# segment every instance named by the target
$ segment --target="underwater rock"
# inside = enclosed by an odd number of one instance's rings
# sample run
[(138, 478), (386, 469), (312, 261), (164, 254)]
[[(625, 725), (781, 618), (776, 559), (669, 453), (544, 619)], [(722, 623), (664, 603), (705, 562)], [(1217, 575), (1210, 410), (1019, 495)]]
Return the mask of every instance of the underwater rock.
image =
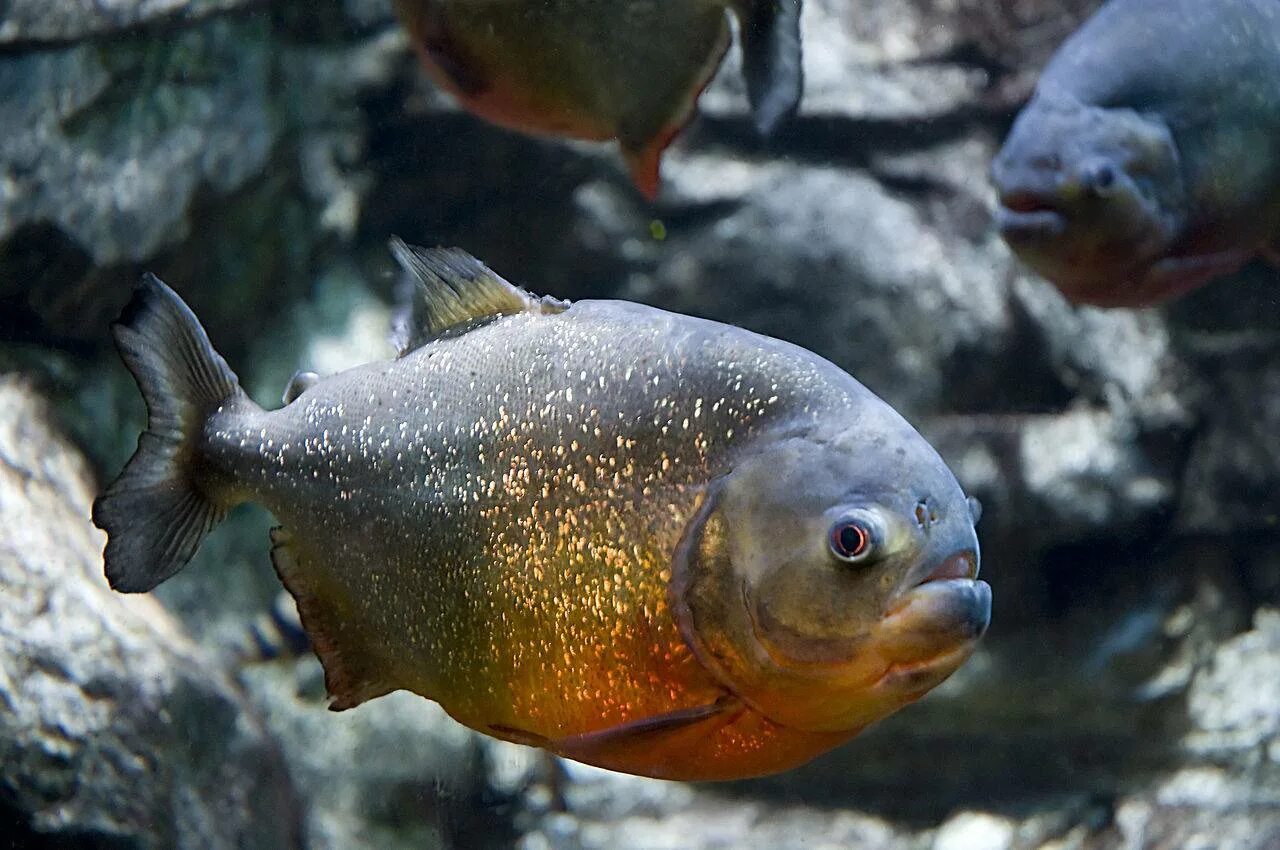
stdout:
[(48, 408), (19, 377), (3, 376), (0, 380), (0, 566), (0, 722), (0, 820), (18, 843), (47, 834), (50, 840), (114, 842), (131, 847), (245, 847), (284, 848), (299, 846), (298, 816), (291, 783), (279, 752), (237, 687), (217, 669), (153, 598), (125, 598), (110, 591), (101, 573), (102, 536), (87, 520), (94, 487), (81, 456), (50, 427)]
[[(350, 237), (360, 217), (360, 199), (368, 180), (357, 166), (367, 131), (356, 98), (411, 62), (404, 36), (392, 27), (389, 9), (378, 3), (354, 3), (350, 19), (336, 6), (311, 21), (336, 17), (337, 37), (319, 30), (300, 40), (288, 20), (261, 11), (179, 16), (103, 36), (35, 45), (23, 42), (0, 57), (0, 193), (0, 299), (19, 309), (0, 319), (0, 327), (44, 340), (102, 343), (104, 323), (119, 309), (142, 262), (178, 267), (199, 256), (199, 268), (226, 269), (225, 277), (204, 275), (216, 302), (234, 308), (240, 326), (246, 306), (279, 304), (271, 298), (300, 284), (315, 241)], [(275, 277), (276, 285), (263, 287), (258, 282)], [(246, 250), (249, 233), (257, 244)]]
[(437, 705), (408, 693), (393, 694), (341, 715), (328, 711), (320, 665), (309, 653), (306, 658), (247, 665), (240, 676), (269, 729), (277, 736), (305, 805), (303, 817), (305, 845), (310, 850), (341, 850), (353, 847), (501, 847), (508, 841), (510, 827), (501, 813), (485, 803), (486, 777), (479, 737), (452, 721)]
[(260, 21), (215, 19), (159, 37), (145, 32), (116, 37), (107, 47), (87, 43), (0, 56), (0, 124), (9, 129), (0, 137), (0, 244), (25, 224), (52, 224), (81, 247), (95, 265), (147, 258), (185, 234), (187, 209), (201, 186), (226, 194), (264, 168), (276, 134), (268, 96), (267, 27)]
[(16, 42), (66, 42), (96, 35), (125, 30), (156, 22), (189, 21), (217, 12), (249, 5), (253, 0), (10, 0), (0, 8), (0, 45)]
[(1122, 800), (1116, 808), (1114, 826), (1105, 834), (1083, 844), (1090, 850), (1118, 847), (1183, 848), (1211, 847), (1215, 850), (1269, 850), (1280, 845), (1280, 690), (1280, 609), (1260, 608), (1252, 629), (1222, 644), (1189, 686), (1188, 711), (1191, 727), (1184, 738), (1187, 764), (1154, 784), (1150, 789)]

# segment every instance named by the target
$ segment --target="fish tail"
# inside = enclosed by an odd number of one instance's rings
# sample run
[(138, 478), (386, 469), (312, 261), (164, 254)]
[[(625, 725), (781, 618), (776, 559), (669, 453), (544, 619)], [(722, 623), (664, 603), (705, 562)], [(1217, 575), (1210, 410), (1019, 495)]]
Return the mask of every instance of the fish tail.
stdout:
[(133, 298), (112, 330), (116, 346), (139, 387), (148, 409), (148, 425), (138, 440), (138, 448), (119, 476), (93, 504), (93, 523), (106, 532), (105, 573), (112, 588), (124, 592), (147, 592), (180, 570), (188, 562), (205, 536), (224, 516), (230, 506), (209, 495), (201, 486), (196, 466), (197, 445), (205, 423), (213, 412), (230, 399), (245, 398), (235, 375), (215, 350), (194, 314), (172, 289), (149, 273), (137, 285)]

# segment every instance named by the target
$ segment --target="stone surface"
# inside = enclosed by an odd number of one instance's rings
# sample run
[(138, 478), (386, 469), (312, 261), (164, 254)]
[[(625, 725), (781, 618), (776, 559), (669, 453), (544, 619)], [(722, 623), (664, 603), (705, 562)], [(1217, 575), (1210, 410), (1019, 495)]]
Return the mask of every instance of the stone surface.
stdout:
[(0, 64), (0, 122), (9, 129), (0, 138), (0, 243), (26, 223), (51, 223), (85, 249), (94, 263), (102, 265), (150, 257), (186, 232), (186, 213), (196, 191), (204, 185), (221, 194), (234, 190), (265, 167), (276, 135), (268, 95), (267, 26), (258, 18), (242, 20), (212, 19), (159, 36), (146, 33), (121, 35), (107, 47), (90, 43), (5, 56)]
[(353, 847), (498, 848), (510, 841), (504, 816), (485, 803), (486, 777), (479, 737), (450, 720), (438, 706), (410, 693), (392, 694), (339, 715), (328, 710), (319, 663), (311, 656), (300, 660), (253, 664), (241, 671), (251, 698), (280, 742), (301, 796), (306, 800), (304, 819), (305, 846), (313, 850), (340, 850)]
[(135, 28), (146, 24), (188, 22), (210, 14), (248, 5), (253, 0), (9, 0), (0, 7), (0, 44), (16, 42), (63, 42)]
[(101, 572), (102, 535), (87, 522), (93, 484), (79, 453), (49, 428), (49, 410), (21, 379), (0, 375), (0, 618), (0, 814), (11, 840), (36, 842), (45, 833), (72, 841), (120, 842), (120, 846), (212, 848), (300, 846), (297, 806), (286, 768), (275, 743), (227, 673), (214, 665), (152, 597), (124, 597), (109, 590)]

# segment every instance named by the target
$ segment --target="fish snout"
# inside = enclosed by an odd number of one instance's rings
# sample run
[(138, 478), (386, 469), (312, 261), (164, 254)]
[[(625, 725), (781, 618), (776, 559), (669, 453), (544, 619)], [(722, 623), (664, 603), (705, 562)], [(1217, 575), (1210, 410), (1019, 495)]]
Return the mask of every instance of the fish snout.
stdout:
[(979, 569), (977, 553), (971, 550), (965, 550), (952, 555), (942, 560), (936, 568), (927, 574), (919, 584), (956, 578), (977, 579)]
[(890, 618), (903, 617), (903, 622), (918, 630), (932, 641), (936, 639), (954, 645), (977, 640), (984, 634), (989, 624), (992, 598), (990, 584), (976, 578), (933, 578), (916, 587), (891, 614)]
[(945, 676), (970, 654), (975, 644), (985, 633), (990, 622), (992, 598), (990, 584), (978, 579), (979, 559), (976, 549), (961, 548), (930, 562), (909, 579), (908, 585), (892, 598), (876, 631), (888, 657), (893, 661), (892, 670), (912, 670), (924, 679), (939, 674)]
[(1067, 223), (1066, 217), (1054, 202), (1043, 193), (1017, 189), (998, 193), (998, 205), (995, 214), (995, 223), (1003, 238), (1013, 243), (1054, 238), (1065, 232)]

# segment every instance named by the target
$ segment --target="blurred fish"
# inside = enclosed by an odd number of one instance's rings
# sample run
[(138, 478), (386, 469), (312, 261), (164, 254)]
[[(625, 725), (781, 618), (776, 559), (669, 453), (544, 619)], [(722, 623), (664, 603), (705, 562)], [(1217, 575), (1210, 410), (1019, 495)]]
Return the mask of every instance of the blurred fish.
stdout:
[(447, 0), (396, 0), (396, 7), (429, 73), (470, 111), (494, 123), (522, 131), (593, 140), (618, 139), (637, 187), (650, 199), (657, 194), (661, 154), (690, 116), (697, 98), (718, 67), (730, 40), (727, 9), (738, 17), (745, 78), (757, 127), (765, 133), (796, 110), (802, 88), (799, 32), (800, 0)]
[(976, 578), (980, 562), (971, 506), (939, 456), (901, 417), (843, 371), (803, 349), (729, 326), (620, 301), (565, 302), (532, 297), (460, 251), (412, 249), (397, 241), (393, 251), (419, 284), (400, 356), (316, 380), (308, 375), (284, 408), (268, 413), (249, 400), (182, 300), (156, 278), (145, 278), (114, 333), (147, 402), (150, 422), (124, 472), (95, 503), (94, 520), (108, 532), (106, 575), (117, 591), (146, 592), (180, 569), (231, 505), (259, 501), (280, 519), (271, 556), (323, 664), (333, 709), (346, 709), (399, 688), (427, 696), (472, 729), (615, 770), (679, 779), (726, 779), (780, 771), (812, 758), (939, 684), (967, 658), (989, 622), (990, 587)]
[(1111, 0), (1062, 46), (1043, 74), (1033, 98), (1016, 121), (992, 168), (1000, 203), (996, 221), (1004, 237), (1021, 259), (1076, 301), (1108, 306), (1138, 306), (1166, 300), (1236, 269), (1259, 254), (1274, 259), (1280, 240), (1280, 4), (1272, 0)]

